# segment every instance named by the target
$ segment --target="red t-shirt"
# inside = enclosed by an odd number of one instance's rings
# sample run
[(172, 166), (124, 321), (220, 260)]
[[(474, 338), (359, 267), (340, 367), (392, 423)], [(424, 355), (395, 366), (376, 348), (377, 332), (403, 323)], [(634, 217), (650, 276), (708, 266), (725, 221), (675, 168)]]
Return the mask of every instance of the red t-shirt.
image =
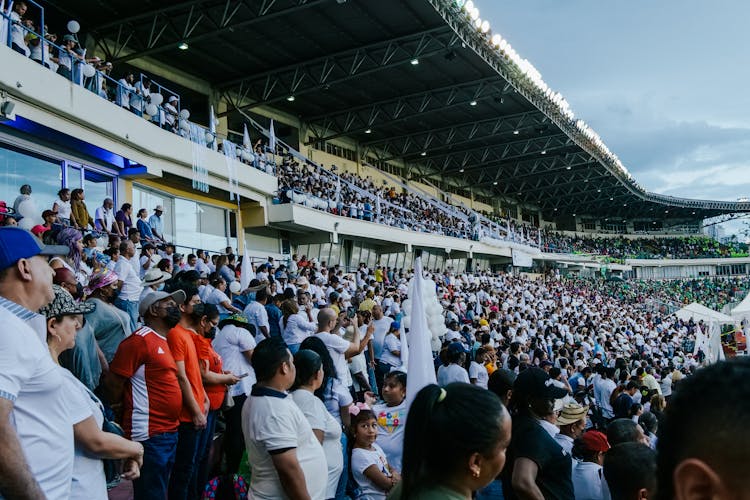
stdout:
[(146, 326), (140, 328), (121, 342), (110, 365), (110, 372), (128, 379), (125, 388), (123, 405), (124, 409), (122, 422), (126, 437), (135, 441), (144, 441), (155, 435), (176, 431), (179, 423), (179, 414), (182, 403), (182, 397), (177, 377), (177, 369), (166, 339)]
[[(209, 371), (214, 373), (223, 374), (222, 358), (215, 351), (212, 346), (211, 340), (197, 335), (194, 338), (199, 360), (202, 363), (208, 362)], [(206, 385), (205, 389), (209, 399), (211, 410), (218, 410), (222, 405), (226, 394), (227, 388), (224, 384), (214, 384), (210, 385)]]
[[(203, 410), (205, 399), (205, 390), (203, 385), (197, 353), (193, 339), (198, 336), (195, 332), (178, 325), (168, 332), (167, 340), (173, 357), (175, 362), (184, 361), (186, 375), (191, 386), (193, 396), (199, 407)], [(192, 417), (187, 404), (183, 404), (180, 413), (179, 418), (181, 422), (192, 422)]]

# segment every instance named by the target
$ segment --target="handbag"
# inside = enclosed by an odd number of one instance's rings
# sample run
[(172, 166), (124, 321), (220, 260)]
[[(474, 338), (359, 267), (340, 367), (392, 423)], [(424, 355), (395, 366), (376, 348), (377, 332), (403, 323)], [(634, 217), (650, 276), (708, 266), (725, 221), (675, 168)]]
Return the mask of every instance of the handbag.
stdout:
[(234, 405), (234, 401), (233, 396), (230, 395), (230, 391), (226, 390), (223, 403), (222, 406), (222, 411), (225, 411), (230, 409), (235, 406)]
[[(121, 426), (114, 421), (110, 416), (101, 401), (90, 389), (86, 388), (89, 396), (99, 408), (103, 416), (102, 431), (124, 437), (125, 433)], [(120, 483), (120, 474), (122, 470), (123, 461), (120, 459), (102, 459), (105, 476), (108, 490)]]

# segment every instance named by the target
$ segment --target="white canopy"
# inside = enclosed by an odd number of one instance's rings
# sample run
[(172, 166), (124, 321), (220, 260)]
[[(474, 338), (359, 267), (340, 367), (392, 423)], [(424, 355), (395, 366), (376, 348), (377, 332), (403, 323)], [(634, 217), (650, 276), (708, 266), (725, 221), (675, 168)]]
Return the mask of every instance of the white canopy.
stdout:
[(730, 314), (736, 320), (734, 321), (750, 320), (750, 292), (733, 310), (732, 310)]
[(687, 321), (692, 318), (697, 322), (701, 320), (705, 322), (715, 322), (725, 324), (730, 323), (728, 324), (734, 323), (735, 320), (731, 317), (725, 314), (713, 310), (696, 302), (695, 302), (675, 312), (675, 315), (680, 319)]

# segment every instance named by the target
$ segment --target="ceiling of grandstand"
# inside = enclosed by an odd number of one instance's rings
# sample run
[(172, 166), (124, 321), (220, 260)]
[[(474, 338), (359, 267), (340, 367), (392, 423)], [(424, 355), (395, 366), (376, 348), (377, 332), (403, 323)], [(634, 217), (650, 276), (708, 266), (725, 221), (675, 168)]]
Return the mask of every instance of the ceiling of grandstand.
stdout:
[[(510, 83), (492, 63), (481, 33), (471, 29), (453, 0), (189, 0), (180, 2), (145, 0), (54, 0), (49, 3), (64, 14), (77, 18), (115, 65), (147, 56), (210, 82), (230, 103), (229, 117), (237, 117), (236, 107), (246, 111), (266, 104), (300, 118), (308, 127), (303, 136), (314, 142), (346, 137), (359, 141), (361, 157), (385, 161), (405, 161), (408, 177), (432, 179), (482, 195), (527, 203), (540, 207), (546, 220), (574, 214), (616, 218), (693, 219), (750, 210), (750, 203), (706, 202), (677, 199), (646, 193), (623, 174), (595, 158)], [(188, 50), (177, 48), (184, 42)]]

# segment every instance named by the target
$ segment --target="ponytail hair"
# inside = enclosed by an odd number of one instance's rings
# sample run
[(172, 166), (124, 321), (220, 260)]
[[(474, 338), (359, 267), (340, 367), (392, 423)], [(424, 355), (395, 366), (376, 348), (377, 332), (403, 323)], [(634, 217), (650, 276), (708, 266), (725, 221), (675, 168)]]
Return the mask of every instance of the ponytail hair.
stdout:
[[(509, 415), (496, 395), (486, 390), (470, 384), (452, 383), (443, 388), (433, 384), (425, 387), (417, 394), (409, 410), (404, 437), (402, 483), (402, 498), (414, 498), (424, 487), (444, 483), (455, 476), (457, 471), (464, 469), (466, 461), (474, 452), (489, 456), (502, 438), (502, 423)], [(445, 449), (452, 450), (448, 455), (444, 453)]]

